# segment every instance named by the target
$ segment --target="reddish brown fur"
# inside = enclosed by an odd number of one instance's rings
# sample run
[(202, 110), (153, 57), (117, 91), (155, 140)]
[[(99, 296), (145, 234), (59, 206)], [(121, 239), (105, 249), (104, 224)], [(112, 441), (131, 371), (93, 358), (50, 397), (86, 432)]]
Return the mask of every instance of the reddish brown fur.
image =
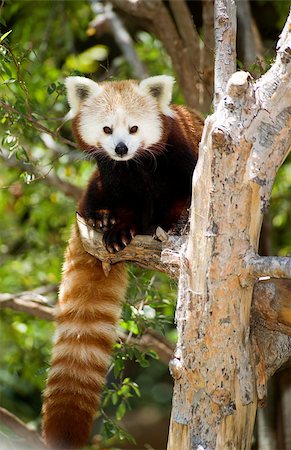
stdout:
[[(52, 367), (44, 395), (43, 416), (43, 434), (48, 447), (54, 449), (78, 449), (85, 445), (92, 425), (93, 418), (98, 406), (101, 392), (115, 336), (116, 323), (119, 317), (121, 300), (124, 296), (127, 278), (123, 265), (117, 265), (113, 266), (109, 276), (105, 277), (101, 264), (98, 260), (85, 252), (82, 246), (78, 232), (74, 231), (66, 253), (63, 276), (63, 281), (59, 300), (60, 306), (56, 317), (58, 328), (63, 327), (63, 331), (56, 343), (52, 360)], [(58, 342), (64, 347), (64, 352), (60, 352), (58, 348)], [(102, 353), (102, 357), (99, 361), (95, 351)], [(69, 305), (69, 311), (63, 308)], [(66, 326), (68, 331), (66, 336)]]
[[(43, 436), (50, 449), (78, 449), (85, 445), (90, 431), (94, 415), (97, 410), (115, 336), (115, 330), (120, 312), (120, 303), (124, 296), (127, 280), (123, 265), (112, 266), (109, 276), (105, 278), (100, 261), (85, 252), (81, 243), (78, 231), (75, 229), (70, 240), (66, 253), (59, 299), (59, 308), (56, 319), (58, 336), (53, 350), (52, 365), (44, 395), (43, 416)], [(150, 151), (158, 155), (165, 150), (164, 145), (166, 141), (176, 154), (169, 166), (172, 174), (167, 176), (167, 167), (158, 172), (170, 186), (175, 181), (177, 185), (177, 198), (172, 194), (171, 203), (166, 198), (167, 210), (163, 211), (162, 226), (170, 228), (188, 208), (190, 203), (190, 183), (192, 174), (198, 155), (198, 145), (201, 137), (203, 122), (198, 114), (183, 107), (172, 105), (171, 109), (175, 111), (175, 119), (159, 113), (163, 124), (163, 134), (159, 142), (151, 147)], [(103, 202), (103, 182), (107, 182), (111, 172), (105, 174), (103, 181), (97, 170), (91, 179), (86, 192), (79, 206), (79, 210), (84, 217), (87, 212), (96, 211), (95, 206)], [(115, 206), (121, 228), (129, 227), (138, 232), (137, 218), (139, 212), (131, 209), (126, 204)], [(136, 107), (131, 104), (131, 84), (127, 82), (107, 84), (108, 95), (115, 98), (116, 102), (124, 101), (124, 91), (126, 88), (128, 99), (127, 108)], [(186, 189), (179, 192), (179, 185), (185, 183), (184, 172), (181, 168), (176, 180), (168, 179), (174, 172), (181, 162), (189, 153), (193, 156), (188, 160), (192, 166), (185, 171), (186, 181)], [(130, 174), (121, 188), (125, 199), (136, 191), (135, 179), (130, 180)], [(79, 115), (74, 119), (74, 129), (76, 137), (83, 150), (91, 152), (91, 148), (82, 139), (78, 129)], [(155, 172), (151, 172), (154, 178), (152, 184), (159, 188), (158, 180)], [(146, 168), (141, 170), (141, 177), (147, 180), (148, 172)], [(139, 107), (142, 111), (142, 97)], [(100, 211), (104, 210), (104, 206), (100, 206)], [(168, 195), (164, 188), (163, 195)], [(160, 217), (157, 213), (156, 219)]]

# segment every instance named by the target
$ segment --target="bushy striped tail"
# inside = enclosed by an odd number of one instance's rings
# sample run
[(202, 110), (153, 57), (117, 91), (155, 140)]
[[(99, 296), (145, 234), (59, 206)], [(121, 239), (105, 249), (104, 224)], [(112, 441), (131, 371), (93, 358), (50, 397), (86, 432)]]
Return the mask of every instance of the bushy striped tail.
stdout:
[(127, 283), (127, 278), (124, 266), (119, 264), (112, 267), (108, 277), (104, 275), (100, 261), (85, 252), (81, 243), (78, 231), (74, 230), (66, 252), (61, 286), (59, 296), (59, 307), (56, 318), (57, 322), (56, 339), (54, 346), (50, 372), (44, 393), (43, 416), (43, 436), (49, 448), (56, 449), (80, 449), (86, 443), (99, 402), (102, 388), (105, 378), (116, 333), (116, 326), (120, 313), (121, 301), (124, 296)]

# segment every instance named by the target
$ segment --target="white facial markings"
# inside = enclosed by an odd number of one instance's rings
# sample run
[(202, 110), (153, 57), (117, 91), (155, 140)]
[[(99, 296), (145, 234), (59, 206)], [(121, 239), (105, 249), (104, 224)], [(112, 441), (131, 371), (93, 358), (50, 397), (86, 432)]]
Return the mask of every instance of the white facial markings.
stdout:
[[(162, 133), (162, 124), (156, 104), (152, 98), (143, 97), (144, 104), (144, 108), (138, 107), (134, 108), (134, 99), (137, 105), (140, 98), (140, 94), (136, 89), (132, 94), (133, 100), (129, 103), (128, 98), (125, 97), (125, 105), (114, 106), (114, 98), (110, 106), (110, 99), (106, 98), (104, 102), (102, 100), (103, 94), (95, 98), (90, 97), (85, 100), (80, 110), (79, 123), (79, 131), (82, 138), (88, 145), (103, 150), (112, 159), (119, 161), (126, 161), (132, 159), (140, 148), (146, 148), (156, 143), (160, 140)], [(124, 143), (129, 151), (121, 156), (116, 153), (116, 148), (119, 143)], [(103, 132), (105, 127), (111, 128), (112, 133)], [(132, 127), (138, 127), (134, 132), (130, 132)], [(120, 104), (124, 100), (120, 96)]]

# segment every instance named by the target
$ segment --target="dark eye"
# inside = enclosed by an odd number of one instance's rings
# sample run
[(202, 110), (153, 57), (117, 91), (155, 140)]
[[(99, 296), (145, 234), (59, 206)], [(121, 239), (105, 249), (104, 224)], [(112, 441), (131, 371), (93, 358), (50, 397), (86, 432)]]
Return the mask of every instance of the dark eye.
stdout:
[(112, 128), (105, 126), (103, 129), (104, 133), (107, 134), (112, 134), (113, 131)]
[(138, 128), (138, 126), (133, 126), (132, 128), (131, 126), (129, 130), (130, 134), (133, 134), (137, 132)]

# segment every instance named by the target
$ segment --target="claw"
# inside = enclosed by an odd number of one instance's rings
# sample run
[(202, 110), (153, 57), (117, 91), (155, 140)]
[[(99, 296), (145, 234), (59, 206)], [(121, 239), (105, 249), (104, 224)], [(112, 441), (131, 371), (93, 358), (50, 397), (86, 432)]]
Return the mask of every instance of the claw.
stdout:
[(92, 227), (95, 228), (96, 224), (95, 220), (91, 218), (90, 217), (87, 221), (87, 224)]

